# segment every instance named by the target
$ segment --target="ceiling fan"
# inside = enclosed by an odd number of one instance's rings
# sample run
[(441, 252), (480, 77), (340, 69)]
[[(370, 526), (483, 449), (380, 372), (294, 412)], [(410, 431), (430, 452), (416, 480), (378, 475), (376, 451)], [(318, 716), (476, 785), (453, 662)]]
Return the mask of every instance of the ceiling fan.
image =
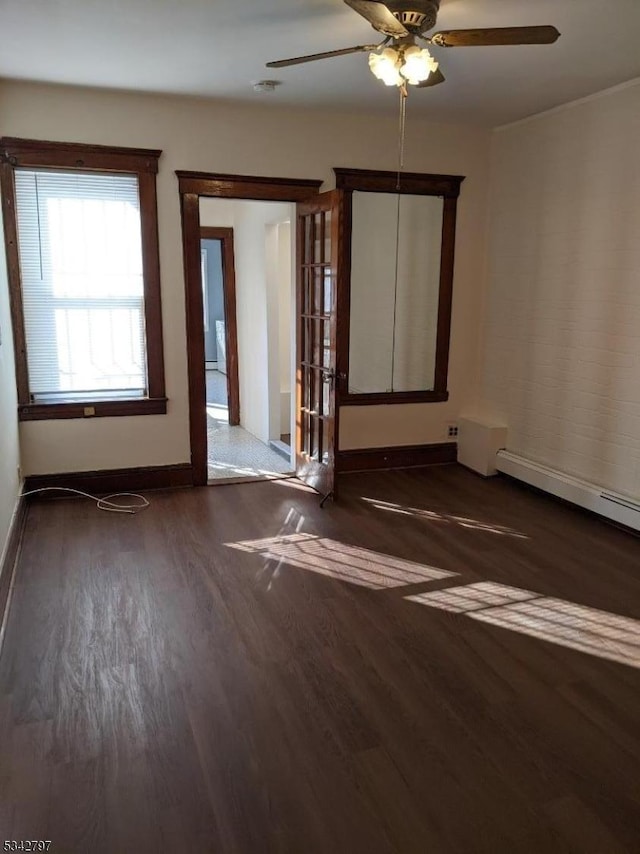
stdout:
[(417, 43), (418, 39), (437, 47), (490, 46), (501, 45), (552, 44), (561, 35), (554, 26), (538, 26), (445, 30), (427, 35), (435, 26), (441, 0), (348, 0), (343, 1), (368, 21), (374, 29), (385, 37), (381, 43), (363, 45), (267, 63), (268, 68), (280, 68), (353, 53), (370, 52), (369, 64), (373, 74), (389, 86), (406, 87), (407, 83), (422, 88), (436, 85), (446, 80), (427, 48), (420, 48)]

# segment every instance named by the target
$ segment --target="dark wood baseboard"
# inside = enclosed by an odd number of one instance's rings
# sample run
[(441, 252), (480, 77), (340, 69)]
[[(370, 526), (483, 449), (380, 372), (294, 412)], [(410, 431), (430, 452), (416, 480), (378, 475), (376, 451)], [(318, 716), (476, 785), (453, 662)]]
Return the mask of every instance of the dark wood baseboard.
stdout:
[(339, 473), (376, 470), (410, 468), (433, 465), (455, 463), (457, 458), (457, 443), (439, 443), (435, 444), (389, 447), (340, 451), (337, 456), (336, 468)]
[[(193, 487), (193, 472), (191, 464), (186, 463), (177, 465), (84, 472), (27, 476), (25, 483), (25, 492), (50, 487), (67, 487), (98, 495), (110, 493), (185, 487)], [(46, 492), (43, 497), (61, 497)]]
[[(18, 501), (16, 510), (7, 536), (6, 547), (3, 557), (0, 561), (0, 650), (1, 647), (7, 607), (9, 599), (14, 569), (22, 539), (27, 513), (27, 502), (21, 496)], [(2, 551), (0, 547), (0, 556)]]

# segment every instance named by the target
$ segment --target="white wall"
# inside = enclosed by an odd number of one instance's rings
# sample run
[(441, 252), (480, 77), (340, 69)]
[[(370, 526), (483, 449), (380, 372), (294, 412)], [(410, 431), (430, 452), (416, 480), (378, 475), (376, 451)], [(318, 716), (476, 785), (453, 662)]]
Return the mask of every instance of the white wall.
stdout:
[(284, 222), (277, 225), (278, 245), (278, 258), (277, 265), (278, 275), (279, 367), (280, 412), (280, 435), (290, 433), (291, 425), (292, 355), (293, 351), (292, 344), (295, 339), (295, 321), (294, 312), (295, 295), (293, 275), (294, 254), (291, 239), (292, 231), (291, 222)]
[[(294, 323), (292, 308), (294, 297), (292, 276), (293, 258), (290, 221), (283, 221), (267, 227), (266, 242), (266, 269), (268, 301), (270, 412), (269, 439), (278, 440), (282, 434), (290, 432), (291, 413), (292, 359), (292, 334)], [(286, 215), (289, 220), (294, 217), (295, 211), (291, 205)]]
[[(17, 414), (17, 400), (9, 303), (4, 239), (0, 243), (0, 564), (2, 559), (20, 488), (18, 474), (19, 454)], [(2, 234), (2, 218), (0, 210), (0, 234)]]
[[(20, 428), (24, 469), (29, 474), (179, 463), (189, 460), (188, 395), (184, 313), (184, 290), (179, 200), (174, 170), (179, 169), (322, 179), (332, 185), (332, 166), (389, 169), (396, 167), (397, 123), (396, 116), (282, 109), (271, 103), (252, 108), (207, 100), (101, 91), (5, 81), (0, 84), (0, 114), (3, 133), (14, 136), (164, 149), (158, 179), (159, 226), (167, 391), (170, 401), (167, 416), (23, 423)], [(342, 411), (341, 446), (347, 448), (445, 441), (444, 424), (454, 419), (477, 386), (478, 314), (481, 299), (489, 134), (482, 129), (434, 124), (413, 119), (409, 102), (406, 170), (467, 175), (460, 200), (450, 370), (451, 400), (446, 404), (424, 404), (408, 407), (355, 407)], [(380, 98), (394, 94), (381, 91)]]
[(199, 202), (200, 220), (201, 227), (233, 228), (236, 205), (236, 201), (234, 200), (207, 198), (202, 197)]
[(491, 232), (489, 254), (489, 288), (486, 313), (484, 382), (478, 408), (484, 414), (503, 421), (509, 426), (508, 448), (513, 452), (610, 489), (637, 496), (640, 490), (640, 85), (622, 88), (496, 132), (493, 150)]
[(238, 202), (234, 221), (235, 235), (236, 272), (241, 425), (264, 443), (275, 436), (279, 422), (279, 390), (278, 293), (269, 271), (277, 261), (277, 256), (267, 257), (269, 227), (291, 216), (291, 206), (287, 204), (252, 202)]
[(236, 211), (234, 237), (236, 260), (238, 353), (241, 425), (260, 440), (267, 442), (269, 437), (269, 396), (267, 302), (265, 240), (265, 223), (258, 204), (248, 202)]

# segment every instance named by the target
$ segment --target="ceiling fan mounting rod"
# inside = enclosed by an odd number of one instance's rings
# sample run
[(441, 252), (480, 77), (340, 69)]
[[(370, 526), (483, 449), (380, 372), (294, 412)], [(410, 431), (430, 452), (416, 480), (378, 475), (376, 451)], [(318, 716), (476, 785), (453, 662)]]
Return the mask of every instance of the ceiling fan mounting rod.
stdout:
[(435, 25), (435, 20), (433, 23), (423, 14), (412, 12), (408, 12), (404, 13), (396, 13), (395, 16), (398, 21), (410, 32), (418, 35), (429, 30)]
[(416, 36), (412, 34), (407, 36), (396, 38), (392, 40), (395, 47), (407, 49), (406, 48), (416, 45)]

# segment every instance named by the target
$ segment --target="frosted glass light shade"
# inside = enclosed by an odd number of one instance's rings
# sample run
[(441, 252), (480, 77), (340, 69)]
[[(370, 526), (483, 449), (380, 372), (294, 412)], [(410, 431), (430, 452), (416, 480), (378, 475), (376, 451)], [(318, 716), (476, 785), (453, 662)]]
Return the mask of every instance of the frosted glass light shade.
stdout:
[(430, 74), (438, 69), (438, 62), (432, 57), (427, 49), (421, 49), (415, 45), (407, 48), (404, 54), (404, 61), (400, 69), (400, 73), (410, 84), (414, 85), (427, 80)]
[(387, 47), (380, 53), (374, 52), (369, 55), (369, 65), (373, 74), (387, 86), (401, 86), (407, 82), (412, 85), (416, 85), (428, 79), (429, 75), (438, 69), (438, 62), (432, 57), (427, 49), (422, 49), (414, 44), (408, 47)]
[(397, 86), (403, 84), (403, 78), (400, 72), (400, 59), (399, 52), (393, 48), (386, 48), (380, 53), (371, 53), (369, 57), (369, 65), (373, 74), (387, 86)]

